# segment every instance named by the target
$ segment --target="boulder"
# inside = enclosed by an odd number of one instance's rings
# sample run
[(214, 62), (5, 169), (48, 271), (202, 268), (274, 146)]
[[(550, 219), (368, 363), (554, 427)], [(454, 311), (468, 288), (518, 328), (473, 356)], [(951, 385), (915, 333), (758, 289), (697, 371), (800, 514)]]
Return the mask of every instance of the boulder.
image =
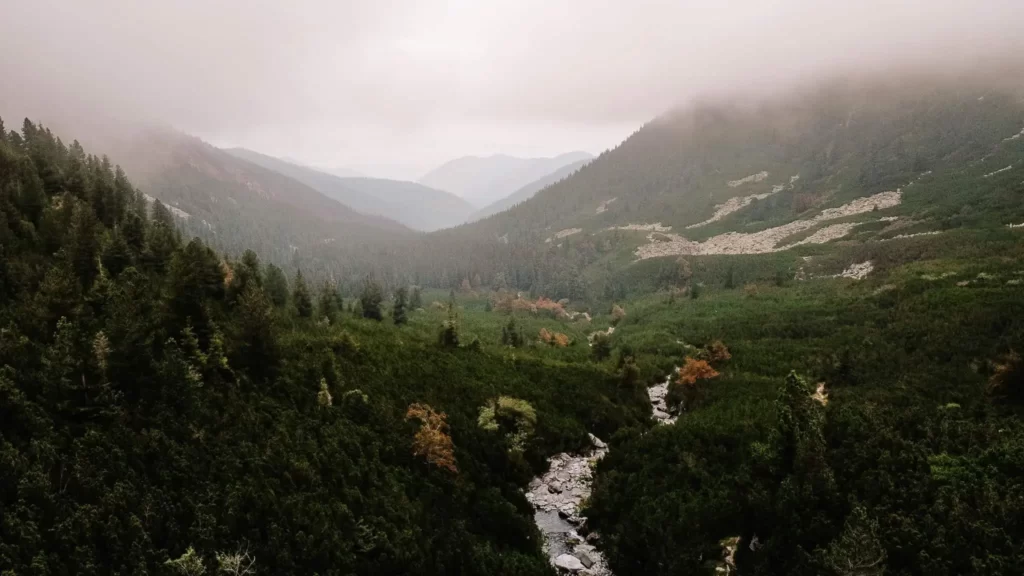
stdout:
[(577, 557), (567, 554), (562, 554), (555, 558), (555, 566), (563, 570), (575, 573), (585, 568), (584, 564)]
[(589, 568), (593, 566), (594, 562), (589, 555), (585, 552), (577, 551), (576, 553), (579, 560), (585, 568)]
[(596, 448), (603, 449), (607, 447), (606, 443), (601, 440), (594, 435), (593, 434), (589, 434), (590, 441)]
[(547, 485), (550, 493), (561, 493), (563, 489), (560, 481), (556, 480), (551, 482)]

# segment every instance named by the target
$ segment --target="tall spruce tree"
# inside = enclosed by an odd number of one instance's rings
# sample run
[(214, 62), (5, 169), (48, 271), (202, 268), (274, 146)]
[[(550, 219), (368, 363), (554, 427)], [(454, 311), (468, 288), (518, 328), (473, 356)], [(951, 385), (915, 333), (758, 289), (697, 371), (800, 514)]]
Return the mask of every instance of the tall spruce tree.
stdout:
[(408, 289), (404, 286), (395, 291), (395, 303), (393, 309), (392, 316), (394, 324), (399, 325), (403, 325), (408, 322), (407, 309)]
[(301, 318), (308, 318), (312, 316), (313, 310), (313, 306), (311, 296), (307, 285), (300, 269), (295, 276), (292, 298), (297, 315)]

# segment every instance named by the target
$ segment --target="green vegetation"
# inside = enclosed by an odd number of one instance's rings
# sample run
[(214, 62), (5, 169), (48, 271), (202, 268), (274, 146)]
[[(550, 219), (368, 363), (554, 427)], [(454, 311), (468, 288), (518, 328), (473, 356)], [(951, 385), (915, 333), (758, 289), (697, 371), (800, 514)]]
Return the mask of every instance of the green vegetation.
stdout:
[[(940, 82), (931, 88), (835, 88), (751, 108), (701, 107), (653, 121), (624, 143), (523, 203), (478, 223), (426, 235), (352, 211), (293, 180), (198, 143), (172, 138), (169, 157), (143, 173), (158, 201), (148, 200), (120, 169), (26, 120), (21, 131), (0, 134), (0, 574), (263, 572), (273, 574), (552, 574), (524, 489), (555, 453), (586, 451), (593, 433), (611, 446), (596, 466), (586, 524), (617, 575), (712, 574), (723, 567), (724, 544), (739, 574), (923, 576), (1020, 573), (1024, 532), (1024, 231), (1024, 201), (1021, 91), (998, 87), (950, 89)], [(634, 251), (654, 234), (684, 233), (691, 240), (764, 231), (897, 187), (901, 203), (782, 229), (783, 242), (803, 241), (837, 223), (852, 228), (841, 240), (755, 254), (669, 255), (636, 261)], [(655, 425), (646, 386), (667, 382), (666, 407), (679, 419), (670, 426)], [(754, 194), (762, 197), (712, 222), (717, 204)]]
[[(1007, 573), (1023, 559), (1014, 543), (1020, 536), (1022, 474), (1020, 469), (1024, 438), (1019, 402), (1020, 360), (1013, 352), (1024, 345), (1024, 288), (1016, 280), (1024, 275), (1024, 239), (1009, 232), (936, 245), (933, 236), (888, 243), (875, 257), (886, 264), (863, 281), (824, 279), (794, 282), (785, 287), (759, 283), (756, 292), (710, 288), (697, 300), (650, 296), (633, 303), (611, 338), (616, 348), (628, 350), (649, 382), (663, 381), (670, 368), (705, 353), (700, 348), (721, 339), (732, 354), (718, 378), (704, 381), (702, 401), (694, 408), (685, 407), (676, 423), (641, 434), (627, 429), (612, 438), (612, 451), (599, 465), (589, 515), (617, 574), (711, 573), (725, 537), (740, 536), (735, 562), (741, 574), (968, 574)], [(703, 266), (721, 268), (713, 260), (731, 260), (738, 278), (759, 275), (726, 257), (709, 257)], [(867, 562), (874, 571), (848, 572), (848, 562)], [(821, 401), (812, 400), (818, 382), (825, 383)]]
[[(5, 574), (66, 573), (196, 574), (250, 566), (266, 574), (551, 574), (522, 489), (551, 453), (585, 447), (590, 431), (606, 436), (646, 420), (646, 405), (620, 393), (616, 378), (597, 366), (560, 360), (569, 349), (524, 346), (510, 359), (499, 342), (503, 318), (465, 324), (483, 340), (480, 350), (438, 347), (435, 339), (444, 311), (411, 312), (406, 326), (368, 320), (337, 307), (328, 321), (312, 313), (313, 294), (298, 274), (291, 294), (282, 272), (247, 253), (240, 261), (220, 256), (199, 240), (181, 241), (172, 215), (160, 202), (151, 209), (120, 171), (74, 144), (66, 148), (46, 130), (26, 121), (22, 133), (5, 133), (0, 141), (0, 397), (0, 572)], [(507, 440), (479, 426), (480, 408), (506, 395), (523, 421)], [(522, 456), (509, 458), (509, 444)]]

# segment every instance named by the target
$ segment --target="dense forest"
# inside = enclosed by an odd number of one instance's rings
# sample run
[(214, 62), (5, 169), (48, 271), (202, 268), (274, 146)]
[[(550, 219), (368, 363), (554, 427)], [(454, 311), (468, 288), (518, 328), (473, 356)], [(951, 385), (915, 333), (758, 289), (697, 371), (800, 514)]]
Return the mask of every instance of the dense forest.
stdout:
[[(261, 574), (546, 574), (550, 571), (521, 489), (550, 452), (585, 446), (589, 429), (605, 434), (646, 419), (646, 406), (603, 370), (525, 354), (517, 358), (437, 345), (438, 322), (420, 320), (419, 328), (379, 321), (381, 295), (370, 286), (361, 300), (344, 302), (334, 289), (315, 290), (300, 273), (289, 282), (277, 266), (263, 266), (252, 251), (237, 260), (223, 258), (199, 240), (183, 241), (168, 210), (158, 201), (151, 206), (119, 169), (27, 121), (21, 132), (4, 132), (0, 147), (0, 414), (0, 572), (7, 574), (199, 573), (202, 568), (236, 569), (254, 559)], [(536, 411), (535, 427), (512, 448), (506, 436), (477, 423), (479, 411), (499, 395), (520, 398)]]

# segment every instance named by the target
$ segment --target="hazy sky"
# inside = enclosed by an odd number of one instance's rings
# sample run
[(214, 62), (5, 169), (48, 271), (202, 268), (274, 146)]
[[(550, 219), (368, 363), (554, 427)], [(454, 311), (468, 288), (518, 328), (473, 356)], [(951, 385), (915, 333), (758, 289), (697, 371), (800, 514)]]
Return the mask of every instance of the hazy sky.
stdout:
[(596, 153), (613, 146), (647, 120), (697, 94), (727, 90), (754, 93), (777, 88), (793, 80), (855, 67), (921, 62), (963, 67), (1024, 51), (1024, 0), (714, 0), (662, 2), (643, 0), (489, 0), (418, 1), (364, 0), (0, 0), (0, 113), (42, 117), (97, 104), (114, 116), (158, 119), (220, 145), (237, 145), (322, 166), (348, 166), (382, 176), (413, 177), (453, 157), (469, 154), (553, 155), (577, 149)]

